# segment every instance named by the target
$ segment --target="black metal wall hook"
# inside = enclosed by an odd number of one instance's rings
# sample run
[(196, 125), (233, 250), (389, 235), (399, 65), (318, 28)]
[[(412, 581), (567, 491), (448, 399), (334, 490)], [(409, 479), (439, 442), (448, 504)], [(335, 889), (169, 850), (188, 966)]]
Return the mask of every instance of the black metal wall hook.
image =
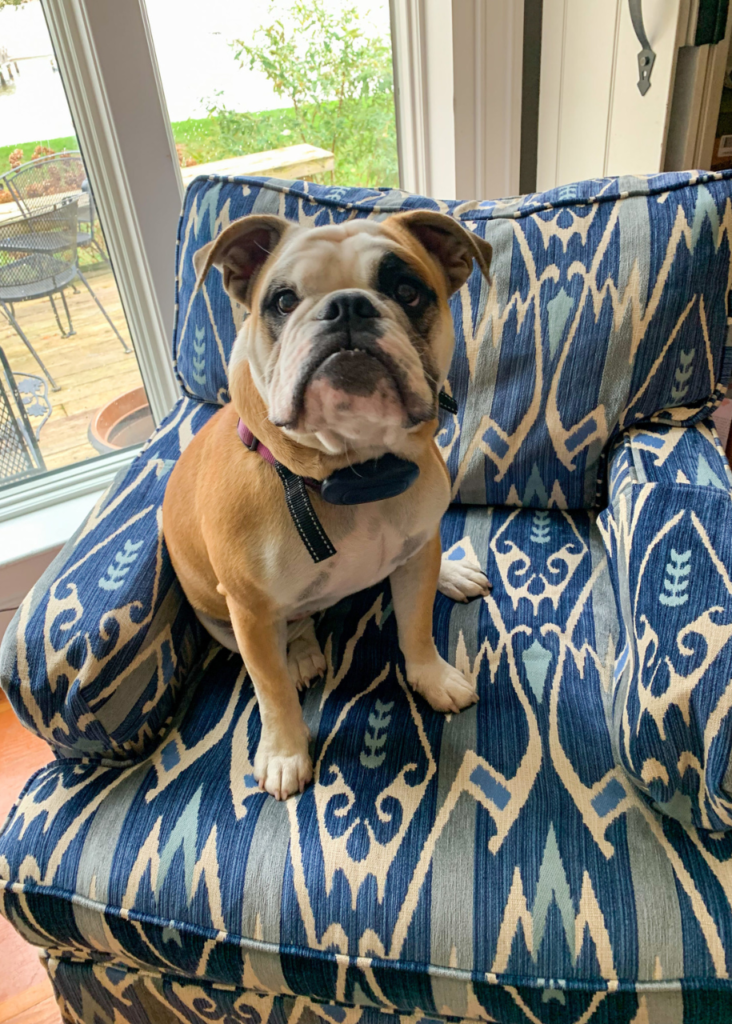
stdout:
[(630, 15), (635, 33), (642, 48), (637, 55), (639, 78), (637, 85), (641, 95), (645, 95), (651, 87), (651, 74), (657, 56), (651, 47), (644, 26), (642, 8), (642, 0), (629, 0)]

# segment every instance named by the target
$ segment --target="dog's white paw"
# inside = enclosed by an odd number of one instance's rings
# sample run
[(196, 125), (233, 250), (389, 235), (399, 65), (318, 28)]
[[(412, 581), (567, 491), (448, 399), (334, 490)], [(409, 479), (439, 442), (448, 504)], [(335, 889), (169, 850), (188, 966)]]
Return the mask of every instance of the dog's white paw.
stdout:
[(298, 690), (308, 687), (312, 680), (324, 674), (326, 670), (326, 660), (313, 633), (312, 637), (307, 636), (295, 638), (288, 646), (287, 660), (289, 673)]
[(300, 727), (293, 730), (293, 735), (284, 740), (280, 735), (276, 738), (263, 731), (254, 761), (254, 775), (260, 787), (278, 800), (285, 800), (293, 794), (302, 793), (312, 778), (313, 771), (308, 749), (308, 732), (303, 722)]
[(438, 655), (433, 662), (417, 666), (407, 666), (407, 678), (413, 689), (426, 699), (433, 709), (445, 713), (456, 713), (479, 701), (474, 686), (463, 675), (460, 671), (452, 666)]
[(471, 559), (451, 560), (443, 554), (438, 581), (438, 590), (442, 593), (456, 601), (465, 603), (474, 598), (487, 595), (493, 586), (480, 568), (479, 564)]

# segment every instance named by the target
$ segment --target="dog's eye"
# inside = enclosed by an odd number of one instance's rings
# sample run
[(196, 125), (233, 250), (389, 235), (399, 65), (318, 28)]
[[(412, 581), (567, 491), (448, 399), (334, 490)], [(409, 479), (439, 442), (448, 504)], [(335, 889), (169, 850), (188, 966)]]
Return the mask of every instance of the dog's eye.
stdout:
[(287, 289), (279, 293), (276, 298), (276, 306), (279, 312), (286, 315), (292, 312), (300, 302), (294, 290)]
[(397, 300), (402, 304), (414, 307), (419, 304), (421, 296), (419, 289), (413, 284), (407, 280), (403, 280), (396, 285), (395, 293)]

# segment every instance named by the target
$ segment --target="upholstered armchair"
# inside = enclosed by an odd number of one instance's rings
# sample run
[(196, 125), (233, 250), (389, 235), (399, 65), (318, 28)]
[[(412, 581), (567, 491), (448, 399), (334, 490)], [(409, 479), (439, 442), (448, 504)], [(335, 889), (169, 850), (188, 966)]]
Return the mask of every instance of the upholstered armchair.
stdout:
[[(732, 477), (709, 416), (724, 395), (731, 364), (726, 332), (731, 275), (732, 177), (726, 171), (596, 180), (506, 201), (444, 203), (396, 191), (338, 188), (266, 179), (196, 179), (187, 192), (178, 238), (177, 319), (172, 349), (183, 397), (24, 601), (6, 635), (0, 660), (1, 681), (21, 721), (50, 744), (57, 758), (30, 778), (0, 835), (0, 910), (45, 959), (66, 1024), (281, 1024), (388, 1024), (398, 1017), (559, 1024), (699, 1024), (732, 1019)], [(475, 273), (453, 300), (457, 347), (446, 387), (459, 412), (443, 413), (437, 439), (453, 480), (453, 503), (442, 524), (447, 559), (477, 558), (495, 585), (489, 596), (463, 606), (438, 595), (433, 628), (442, 654), (476, 680), (480, 700), (457, 717), (437, 714), (406, 686), (387, 583), (349, 598), (321, 615), (316, 626), (328, 665), (324, 678), (302, 696), (312, 738), (315, 780), (303, 795), (281, 804), (259, 791), (251, 772), (261, 724), (244, 664), (204, 634), (175, 580), (161, 531), (161, 505), (170, 470), (190, 439), (227, 399), (226, 363), (244, 309), (231, 305), (216, 271), (194, 292), (193, 254), (235, 218), (267, 211), (315, 225), (417, 207), (443, 210), (492, 243), (492, 282)]]

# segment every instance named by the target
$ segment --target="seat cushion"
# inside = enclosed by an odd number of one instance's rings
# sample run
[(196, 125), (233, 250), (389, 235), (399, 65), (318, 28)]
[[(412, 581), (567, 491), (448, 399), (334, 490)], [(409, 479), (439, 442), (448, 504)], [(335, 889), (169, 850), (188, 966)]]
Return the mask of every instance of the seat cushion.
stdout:
[[(726, 993), (732, 958), (732, 838), (690, 831), (657, 813), (614, 761), (611, 739), (613, 672), (619, 629), (602, 540), (591, 512), (453, 507), (443, 523), (443, 545), (451, 558), (478, 557), (496, 584), (492, 596), (463, 606), (438, 596), (434, 628), (443, 654), (476, 678), (481, 701), (456, 717), (437, 715), (405, 685), (387, 584), (359, 594), (323, 614), (317, 627), (328, 664), (326, 678), (304, 695), (304, 713), (313, 737), (315, 780), (302, 796), (280, 804), (258, 790), (251, 769), (261, 724), (254, 695), (239, 658), (211, 644), (195, 668), (169, 731), (153, 755), (128, 766), (61, 759), (32, 778), (0, 835), (2, 911), (32, 942), (61, 949), (65, 958), (107, 965), (124, 988), (114, 965), (166, 977), (395, 1011), (511, 1021), (682, 1021), (687, 992)], [(662, 995), (668, 1016), (648, 1017), (650, 1004)]]
[(442, 202), (393, 190), (349, 189), (257, 178), (199, 178), (189, 186), (179, 230), (175, 358), (182, 385), (191, 395), (216, 403), (227, 399), (226, 367), (234, 338), (245, 317), (244, 307), (231, 303), (215, 270), (197, 292), (193, 254), (238, 217), (259, 213), (279, 214), (309, 227), (367, 217), (381, 219), (401, 210), (422, 207), (447, 212), (493, 245), (490, 285), (477, 270), (451, 301), (457, 343), (446, 389), (458, 400), (458, 415), (443, 414), (439, 440), (452, 477), (454, 501), (475, 504), (570, 508), (593, 507), (604, 474), (603, 449), (617, 431), (649, 416), (684, 407), (679, 424), (707, 416), (722, 397), (730, 370), (730, 351), (726, 346), (728, 292), (731, 272), (729, 226), (732, 215), (732, 173), (682, 173), (588, 181), (520, 199)]
[[(380, 1011), (371, 1006), (351, 1005), (299, 996), (264, 994), (239, 986), (218, 984), (174, 974), (132, 969), (120, 963), (102, 963), (61, 955), (48, 958), (47, 965), (65, 1023), (78, 1024), (100, 1021), (130, 1024), (212, 1024), (344, 1024), (437, 1024), (444, 1019), (430, 1010), (404, 1015), (386, 1004)], [(686, 986), (682, 993), (656, 987), (640, 993), (622, 991), (590, 994), (570, 987), (536, 990), (518, 986), (494, 987), (482, 986), (486, 998), (482, 1003), (472, 998), (469, 1003), (474, 1019), (501, 1024), (552, 1024), (565, 1020), (577, 1024), (675, 1024), (683, 1019), (690, 1024), (727, 1024), (732, 1017), (732, 994), (725, 991), (716, 993), (712, 1004), (706, 991)], [(487, 1001), (491, 1007), (490, 1016), (483, 1003)]]

